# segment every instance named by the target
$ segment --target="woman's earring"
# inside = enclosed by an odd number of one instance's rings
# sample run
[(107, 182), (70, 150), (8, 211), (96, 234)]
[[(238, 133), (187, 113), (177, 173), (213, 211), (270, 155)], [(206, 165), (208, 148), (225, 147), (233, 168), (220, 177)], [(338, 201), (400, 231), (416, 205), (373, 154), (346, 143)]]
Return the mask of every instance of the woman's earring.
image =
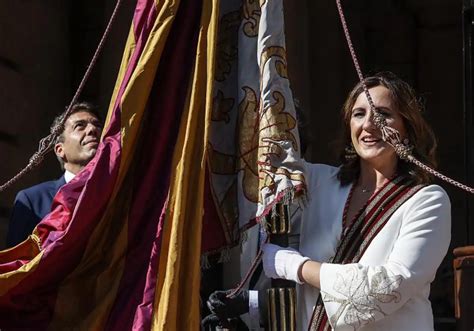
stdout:
[(344, 157), (348, 162), (351, 161), (355, 160), (358, 156), (354, 147), (351, 143), (345, 147), (345, 152)]
[(407, 159), (409, 155), (411, 155), (413, 151), (414, 147), (410, 142), (409, 138), (405, 138), (404, 140), (403, 138), (402, 144), (398, 144), (403, 146), (400, 150), (400, 147), (398, 152), (397, 150), (397, 154), (403, 159)]
[(410, 143), (410, 142), (409, 138), (405, 138), (403, 141), (403, 143), (407, 148), (410, 152), (411, 153), (414, 149), (414, 145)]

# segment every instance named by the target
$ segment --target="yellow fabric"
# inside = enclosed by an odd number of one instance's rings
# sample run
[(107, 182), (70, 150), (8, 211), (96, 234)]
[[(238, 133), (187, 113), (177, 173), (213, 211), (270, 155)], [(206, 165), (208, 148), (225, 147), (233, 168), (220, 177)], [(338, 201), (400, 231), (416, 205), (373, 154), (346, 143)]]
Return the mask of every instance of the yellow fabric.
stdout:
[[(149, 95), (167, 38), (173, 22), (179, 1), (157, 1), (156, 6), (158, 14), (146, 45), (135, 69), (120, 100), (121, 110), (121, 143), (122, 147), (120, 168), (113, 193), (108, 206), (90, 239), (82, 261), (61, 285), (57, 298), (54, 316), (48, 330), (62, 330), (66, 329), (83, 330), (99, 330), (104, 328), (109, 313), (115, 300), (124, 266), (127, 248), (127, 219), (130, 196), (131, 176), (126, 176), (133, 173), (133, 163), (136, 144), (140, 131), (142, 118)], [(106, 126), (110, 122), (120, 87), (136, 44), (132, 26), (127, 43), (113, 97), (111, 101)], [(89, 302), (76, 302), (78, 297), (83, 298), (89, 298)]]
[(201, 24), (192, 83), (189, 92), (185, 110), (180, 125), (179, 135), (173, 158), (173, 166), (172, 182), (170, 190), (167, 216), (165, 224), (162, 250), (160, 255), (159, 274), (155, 296), (153, 330), (198, 330), (200, 320), (199, 309), (200, 267), (201, 235), (203, 208), (203, 199), (205, 172), (205, 148), (208, 138), (208, 131), (211, 113), (216, 33), (218, 17), (218, 0), (204, 0), (203, 4)]
[(30, 259), (30, 262), (29, 262), (18, 269), (14, 271), (0, 274), (0, 281), (2, 286), (0, 288), (0, 296), (5, 294), (33, 272), (37, 267), (40, 262), (44, 252), (39, 251), (37, 244), (31, 235), (28, 239), (16, 246), (8, 250), (0, 251), (0, 261), (13, 261), (18, 259), (16, 254), (20, 254), (25, 259)]
[[(113, 113), (112, 110), (116, 102), (118, 93), (127, 70), (128, 64), (132, 56), (136, 46), (136, 43), (133, 28), (133, 23), (132, 27), (129, 32), (125, 46), (119, 71), (117, 77), (116, 82), (111, 99), (109, 106), (109, 110), (104, 124), (104, 128), (107, 128), (109, 125), (111, 117)], [(107, 130), (103, 130), (102, 135), (104, 135)]]
[[(179, 0), (169, 1), (155, 0), (158, 14), (146, 45), (144, 49), (138, 64), (133, 73), (122, 97), (121, 103), (122, 141), (122, 156), (118, 184), (123, 179), (127, 171), (136, 147), (136, 142), (143, 114), (159, 63), (170, 30), (177, 11), (179, 6)], [(113, 109), (114, 101), (112, 100), (109, 114)], [(133, 43), (129, 45), (133, 48)], [(118, 80), (117, 84), (121, 84)]]

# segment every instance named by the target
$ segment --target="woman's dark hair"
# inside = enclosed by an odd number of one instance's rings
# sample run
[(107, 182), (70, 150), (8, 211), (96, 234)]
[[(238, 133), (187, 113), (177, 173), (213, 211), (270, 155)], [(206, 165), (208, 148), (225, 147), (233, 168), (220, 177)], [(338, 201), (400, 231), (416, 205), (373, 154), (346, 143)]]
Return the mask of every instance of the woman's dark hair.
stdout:
[[(369, 77), (363, 79), (368, 89), (378, 86), (383, 86), (389, 90), (393, 104), (402, 117), (410, 143), (413, 147), (413, 156), (425, 164), (432, 168), (436, 168), (436, 149), (437, 145), (435, 137), (432, 130), (421, 114), (424, 108), (411, 86), (390, 72), (381, 72)], [(360, 172), (360, 166), (359, 157), (354, 158), (349, 160), (345, 158), (345, 154), (344, 147), (351, 145), (350, 122), (352, 113), (352, 109), (359, 95), (364, 92), (362, 83), (360, 81), (349, 94), (344, 104), (342, 111), (342, 115), (344, 124), (340, 159), (342, 165), (338, 174), (338, 178), (343, 186), (356, 181)], [(413, 178), (417, 184), (431, 182), (431, 175), (422, 170), (413, 164), (400, 159), (399, 160), (397, 169), (399, 174), (405, 174)]]

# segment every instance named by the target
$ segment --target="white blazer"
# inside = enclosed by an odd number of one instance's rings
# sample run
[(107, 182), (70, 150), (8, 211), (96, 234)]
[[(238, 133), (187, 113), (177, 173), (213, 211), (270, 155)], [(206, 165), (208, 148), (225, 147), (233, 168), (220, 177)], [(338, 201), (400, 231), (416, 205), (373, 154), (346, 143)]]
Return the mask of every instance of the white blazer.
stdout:
[[(320, 278), (322, 296), (327, 314), (334, 330), (433, 331), (433, 316), (429, 300), (430, 284), (435, 278), (436, 271), (449, 248), (451, 224), (450, 201), (445, 191), (438, 185), (429, 185), (416, 193), (395, 211), (384, 227), (375, 237), (363, 255), (359, 263), (342, 265), (326, 263), (322, 264)], [(339, 169), (331, 166), (307, 163), (306, 179), (310, 196), (309, 204), (303, 211), (301, 218), (300, 243), (300, 252), (315, 261), (326, 262), (333, 257), (341, 235), (343, 210), (351, 185), (342, 187), (336, 176)], [(297, 286), (297, 329), (306, 331), (320, 290), (308, 285)]]

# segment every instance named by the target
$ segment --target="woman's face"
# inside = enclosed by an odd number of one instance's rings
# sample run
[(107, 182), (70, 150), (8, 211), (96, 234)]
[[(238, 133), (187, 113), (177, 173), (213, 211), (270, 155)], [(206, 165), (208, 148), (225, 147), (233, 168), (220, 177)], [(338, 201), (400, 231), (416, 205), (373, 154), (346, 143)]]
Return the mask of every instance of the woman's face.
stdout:
[[(382, 135), (379, 129), (375, 126), (369, 104), (363, 91), (357, 98), (352, 109), (350, 120), (351, 139), (354, 147), (361, 160), (365, 161), (374, 166), (391, 166), (397, 164), (397, 157), (393, 148), (387, 143), (382, 140)], [(370, 94), (376, 108), (381, 115), (385, 117), (387, 125), (398, 130), (402, 141), (406, 136), (406, 129), (402, 118), (398, 110), (394, 108), (389, 90), (383, 86), (377, 86), (369, 89)]]

